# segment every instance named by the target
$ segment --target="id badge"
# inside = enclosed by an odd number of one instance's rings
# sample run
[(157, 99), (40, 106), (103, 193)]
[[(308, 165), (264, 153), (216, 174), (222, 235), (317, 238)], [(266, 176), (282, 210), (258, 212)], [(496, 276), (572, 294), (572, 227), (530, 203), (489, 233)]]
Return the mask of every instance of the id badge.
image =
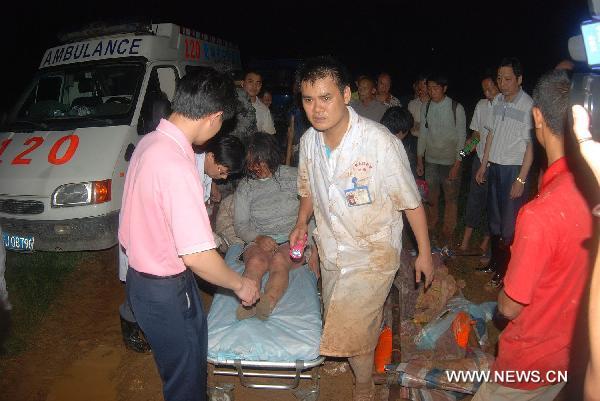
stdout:
[(347, 189), (344, 191), (347, 204), (348, 207), (360, 206), (370, 204), (372, 203), (368, 186), (357, 186), (357, 177), (352, 178), (353, 188)]

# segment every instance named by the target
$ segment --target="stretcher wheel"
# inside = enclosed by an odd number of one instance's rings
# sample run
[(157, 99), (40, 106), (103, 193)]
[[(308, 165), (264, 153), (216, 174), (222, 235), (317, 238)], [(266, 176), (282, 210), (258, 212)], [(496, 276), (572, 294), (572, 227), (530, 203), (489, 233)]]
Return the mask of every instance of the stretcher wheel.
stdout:
[(319, 370), (318, 366), (311, 370), (311, 386), (308, 388), (299, 388), (293, 391), (294, 396), (300, 401), (316, 401), (319, 399), (320, 391), (320, 385), (319, 378), (320, 380)]
[(229, 383), (225, 383), (209, 388), (209, 401), (234, 401), (234, 385)]
[(300, 401), (317, 401), (318, 399), (320, 394), (320, 390), (318, 386), (313, 386), (307, 389), (298, 389), (293, 392), (294, 396)]

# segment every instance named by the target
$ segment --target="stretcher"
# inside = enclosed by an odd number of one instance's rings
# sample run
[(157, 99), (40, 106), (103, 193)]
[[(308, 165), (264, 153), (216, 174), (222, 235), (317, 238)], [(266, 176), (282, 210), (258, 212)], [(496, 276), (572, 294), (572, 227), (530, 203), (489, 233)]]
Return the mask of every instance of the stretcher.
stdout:
[[(208, 317), (208, 380), (212, 401), (230, 401), (233, 388), (232, 384), (219, 384), (216, 376), (237, 376), (243, 386), (256, 389), (290, 390), (298, 389), (302, 379), (311, 380), (309, 390), (295, 391), (295, 395), (303, 401), (315, 401), (319, 396), (319, 377), (318, 370), (325, 358), (318, 354), (322, 329), (321, 304), (315, 275), (305, 266), (290, 271), (289, 286), (282, 298), (276, 306), (268, 320), (264, 321), (254, 318), (238, 321), (235, 314), (239, 304), (238, 298), (230, 291), (221, 289), (214, 296)], [(225, 257), (227, 264), (235, 270), (241, 273), (244, 267), (239, 258), (243, 250), (242, 245), (234, 244), (228, 251)], [(263, 278), (263, 288), (268, 277)]]

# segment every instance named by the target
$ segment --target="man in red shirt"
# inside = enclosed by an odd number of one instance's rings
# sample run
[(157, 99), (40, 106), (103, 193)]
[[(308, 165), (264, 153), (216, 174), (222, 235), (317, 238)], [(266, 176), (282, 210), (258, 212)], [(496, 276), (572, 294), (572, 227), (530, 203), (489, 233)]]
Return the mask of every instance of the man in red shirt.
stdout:
[(569, 107), (570, 82), (564, 71), (554, 70), (541, 77), (535, 88), (533, 114), (537, 139), (546, 152), (549, 166), (543, 177), (539, 195), (521, 209), (517, 218), (515, 239), (511, 249), (511, 259), (504, 282), (504, 289), (499, 293), (498, 310), (510, 321), (500, 337), (498, 354), (489, 382), (483, 383), (473, 400), (553, 400), (565, 384), (575, 323), (582, 296), (589, 277), (589, 252), (583, 244), (592, 235), (592, 217), (583, 196), (577, 189), (573, 175), (569, 170), (565, 156), (563, 129)]

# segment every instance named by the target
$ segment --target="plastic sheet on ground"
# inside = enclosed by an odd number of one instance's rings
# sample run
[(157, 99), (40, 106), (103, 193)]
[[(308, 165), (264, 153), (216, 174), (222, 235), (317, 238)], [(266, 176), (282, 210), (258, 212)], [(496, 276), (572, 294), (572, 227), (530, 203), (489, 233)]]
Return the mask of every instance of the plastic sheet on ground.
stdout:
[[(465, 358), (452, 360), (415, 360), (385, 367), (389, 374), (393, 376), (395, 383), (411, 390), (421, 390), (417, 392), (413, 391), (414, 395), (425, 392), (429, 393), (433, 390), (443, 390), (434, 393), (436, 397), (432, 396), (431, 400), (455, 400), (467, 394), (474, 394), (479, 387), (480, 382), (460, 382), (449, 379), (448, 371), (485, 371), (490, 369), (494, 361), (494, 357), (476, 348), (469, 348)], [(408, 398), (416, 400), (429, 398)]]
[(441, 313), (432, 321), (424, 327), (414, 340), (419, 350), (426, 350), (436, 348), (437, 343), (444, 333), (450, 330), (451, 325), (457, 314), (461, 311), (467, 312), (475, 322), (475, 330), (480, 346), (487, 345), (487, 333), (486, 322), (492, 319), (497, 303), (495, 302), (486, 302), (479, 305), (475, 305), (460, 295), (451, 299)]

